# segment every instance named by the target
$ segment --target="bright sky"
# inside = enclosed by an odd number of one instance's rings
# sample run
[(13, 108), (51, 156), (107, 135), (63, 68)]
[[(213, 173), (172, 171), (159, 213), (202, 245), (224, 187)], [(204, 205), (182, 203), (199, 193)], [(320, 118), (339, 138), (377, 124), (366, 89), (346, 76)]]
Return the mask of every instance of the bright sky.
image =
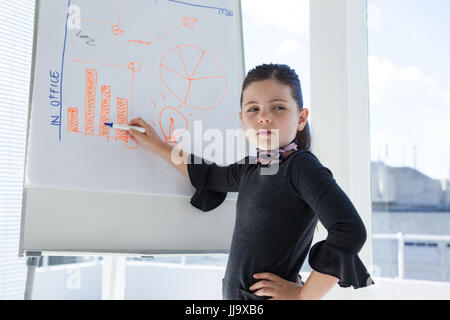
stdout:
[[(448, 62), (450, 51), (449, 37), (450, 33), (450, 1), (442, 0), (368, 0), (369, 24), (369, 61), (372, 149), (372, 160), (381, 159), (394, 166), (413, 166), (413, 151), (415, 145), (416, 153), (417, 169), (430, 177), (438, 179), (448, 178), (450, 150), (450, 63)], [(385, 144), (390, 144), (386, 158)]]
[(301, 80), (304, 93), (304, 101), (305, 107), (310, 105), (310, 97), (309, 93), (310, 89), (309, 52), (309, 0), (283, 0), (276, 2), (272, 0), (243, 0), (242, 3), (246, 67), (247, 71), (259, 64), (266, 63), (277, 63), (286, 64), (295, 69)]
[[(372, 160), (382, 160), (393, 166), (414, 166), (413, 150), (416, 149), (416, 166), (418, 170), (435, 179), (449, 178), (450, 143), (450, 64), (447, 60), (450, 55), (450, 18), (450, 0), (368, 0), (369, 52), (370, 101), (371, 123), (371, 148)], [(302, 81), (304, 93), (305, 106), (310, 108), (309, 39), (309, 0), (281, 0), (276, 3), (271, 0), (242, 0), (244, 25), (244, 35), (247, 69), (264, 62), (285, 63), (296, 69)]]

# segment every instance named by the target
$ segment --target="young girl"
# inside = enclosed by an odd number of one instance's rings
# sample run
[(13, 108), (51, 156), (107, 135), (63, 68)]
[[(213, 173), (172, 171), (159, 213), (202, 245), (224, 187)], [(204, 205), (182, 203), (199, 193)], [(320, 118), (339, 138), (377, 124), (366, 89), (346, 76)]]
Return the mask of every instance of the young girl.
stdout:
[[(142, 144), (156, 152), (171, 163), (189, 178), (196, 191), (191, 200), (192, 205), (204, 211), (209, 211), (219, 206), (225, 199), (227, 192), (239, 192), (235, 225), (225, 275), (222, 281), (223, 298), (228, 300), (289, 299), (320, 299), (337, 283), (342, 287), (362, 288), (374, 283), (358, 255), (366, 239), (366, 229), (353, 204), (335, 181), (331, 172), (310, 151), (311, 141), (308, 122), (309, 109), (304, 109), (300, 81), (295, 71), (284, 65), (260, 65), (249, 72), (243, 84), (240, 117), (248, 141), (257, 147), (258, 157), (252, 162), (248, 156), (243, 161), (224, 167), (205, 163), (204, 159), (180, 150), (185, 163), (176, 164), (170, 159), (175, 147), (168, 146), (160, 139), (154, 129), (139, 117), (128, 124), (146, 128), (145, 135), (133, 130), (129, 133)], [(318, 242), (310, 249), (318, 219), (329, 232), (326, 240)], [(305, 284), (297, 276), (309, 251), (309, 265), (313, 269)], [(278, 166), (276, 174), (268, 175), (261, 174), (263, 169), (271, 167), (275, 162)], [(273, 150), (267, 148), (276, 137), (281, 148)]]

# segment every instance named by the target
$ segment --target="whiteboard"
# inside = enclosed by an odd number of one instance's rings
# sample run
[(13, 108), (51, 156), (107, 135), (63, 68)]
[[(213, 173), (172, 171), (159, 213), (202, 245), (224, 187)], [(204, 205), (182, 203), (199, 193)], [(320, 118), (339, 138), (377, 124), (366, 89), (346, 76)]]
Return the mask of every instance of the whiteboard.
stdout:
[[(141, 117), (153, 126), (165, 143), (176, 144), (179, 133), (188, 132), (193, 136), (196, 121), (201, 121), (201, 130), (218, 129), (224, 133), (228, 129), (239, 129), (240, 88), (244, 75), (244, 65), (240, 1), (216, 0), (212, 1), (138, 0), (48, 0), (37, 1), (30, 106), (29, 110), (22, 213), (20, 254), (30, 251), (50, 252), (175, 253), (213, 253), (227, 252), (234, 223), (236, 194), (229, 194), (225, 203), (214, 211), (204, 213), (190, 205), (189, 200), (195, 191), (188, 179), (155, 153), (142, 147), (124, 131), (105, 127), (104, 122), (125, 124), (134, 118)], [(245, 151), (241, 147), (234, 158), (215, 163), (221, 165), (230, 164), (245, 157)], [(192, 152), (202, 157), (201, 149)]]

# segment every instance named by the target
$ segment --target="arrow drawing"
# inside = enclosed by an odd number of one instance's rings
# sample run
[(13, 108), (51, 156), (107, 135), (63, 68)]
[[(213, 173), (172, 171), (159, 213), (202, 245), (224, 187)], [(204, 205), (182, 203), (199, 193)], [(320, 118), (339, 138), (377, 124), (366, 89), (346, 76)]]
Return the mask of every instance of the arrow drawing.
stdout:
[(183, 27), (186, 27), (192, 30), (195, 26), (195, 25), (198, 20), (199, 19), (188, 17), (183, 17), (182, 20), (182, 24), (172, 29), (168, 32), (162, 36), (155, 40), (156, 43), (169, 35)]

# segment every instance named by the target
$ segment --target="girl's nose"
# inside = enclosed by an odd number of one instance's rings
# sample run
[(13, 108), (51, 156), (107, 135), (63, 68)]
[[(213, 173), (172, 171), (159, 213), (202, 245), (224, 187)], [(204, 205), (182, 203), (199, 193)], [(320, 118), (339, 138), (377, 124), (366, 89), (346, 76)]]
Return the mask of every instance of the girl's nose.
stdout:
[(259, 124), (262, 124), (271, 123), (271, 121), (270, 117), (269, 117), (265, 115), (261, 115), (259, 120), (258, 121)]

